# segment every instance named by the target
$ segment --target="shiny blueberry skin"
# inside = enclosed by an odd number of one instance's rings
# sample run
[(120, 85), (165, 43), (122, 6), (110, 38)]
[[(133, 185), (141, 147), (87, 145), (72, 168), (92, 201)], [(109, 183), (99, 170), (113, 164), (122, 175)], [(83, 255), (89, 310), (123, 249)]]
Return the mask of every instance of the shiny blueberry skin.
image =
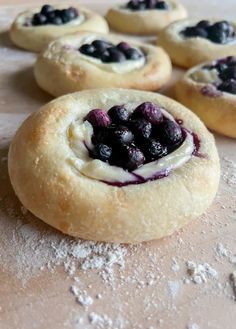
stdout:
[(130, 49), (126, 49), (124, 52), (127, 59), (132, 60), (136, 60), (142, 57), (143, 57), (142, 53), (137, 50), (138, 49), (132, 48), (128, 48)]
[(134, 110), (134, 111), (132, 115), (132, 119), (141, 118), (145, 119), (149, 122), (154, 125), (160, 124), (163, 120), (163, 115), (160, 109), (157, 105), (150, 102), (145, 102), (141, 104)]
[(134, 133), (137, 139), (148, 139), (150, 136), (152, 132), (152, 127), (151, 123), (144, 119), (134, 119), (136, 120), (131, 120), (129, 123), (131, 131)]
[(138, 148), (134, 146), (123, 146), (123, 147), (119, 149), (119, 157), (116, 161), (117, 165), (120, 166), (129, 171), (132, 171), (143, 165), (145, 161), (145, 157), (142, 151)]
[(107, 49), (113, 45), (109, 42), (101, 40), (94, 40), (92, 43), (92, 44), (95, 48), (98, 51), (102, 53), (103, 52)]
[(197, 25), (197, 27), (205, 29), (209, 27), (211, 25), (209, 21), (207, 20), (201, 20)]
[(101, 58), (102, 61), (108, 63), (116, 62), (120, 63), (125, 61), (126, 59), (126, 58), (123, 52), (122, 52), (115, 47), (110, 47), (112, 48), (107, 49), (107, 51), (109, 55), (108, 56), (104, 56), (104, 54)]
[(113, 107), (109, 109), (108, 114), (111, 119), (113, 123), (122, 123), (126, 122), (129, 118), (129, 114), (125, 107), (122, 105), (118, 106), (117, 104), (117, 106), (113, 106)]
[(133, 141), (134, 137), (133, 133), (126, 127), (124, 126), (116, 126), (113, 128), (108, 128), (106, 139), (108, 144), (111, 145), (127, 145), (131, 143)]
[(236, 66), (231, 66), (233, 67), (229, 67), (223, 70), (219, 75), (219, 77), (223, 80), (235, 79), (236, 81)]
[(34, 26), (50, 24), (57, 25), (61, 25), (67, 23), (78, 16), (79, 14), (76, 8), (71, 7), (67, 9), (54, 9), (52, 6), (48, 5), (44, 5), (41, 9), (40, 13), (35, 13), (32, 19), (32, 25)]
[(93, 55), (95, 51), (95, 47), (93, 45), (89, 44), (86, 44), (82, 45), (79, 49), (79, 51), (83, 54), (90, 56), (94, 56)]
[(167, 10), (168, 8), (168, 6), (166, 2), (162, 1), (158, 1), (156, 4), (155, 8), (161, 10)]
[(54, 10), (52, 6), (50, 5), (46, 5), (48, 4), (44, 5), (41, 9), (41, 12), (42, 14), (47, 16), (48, 13), (53, 11)]
[(47, 23), (47, 17), (44, 15), (40, 13), (36, 13), (36, 15), (35, 13), (32, 20), (32, 24), (35, 26), (43, 25)]
[(229, 93), (234, 94), (236, 94), (236, 81), (234, 80), (228, 80), (223, 82), (218, 86), (218, 90)]
[(104, 127), (108, 126), (111, 122), (111, 121), (107, 113), (104, 111), (100, 109), (94, 109), (89, 112), (85, 118), (93, 127)]
[(183, 138), (183, 136), (181, 128), (178, 124), (171, 120), (167, 119), (162, 124), (160, 128), (160, 138), (164, 145), (170, 146), (178, 144), (182, 142)]
[(107, 145), (101, 143), (96, 145), (95, 145), (93, 150), (91, 152), (92, 157), (96, 159), (98, 159), (102, 161), (106, 162), (111, 158), (112, 152), (112, 148)]
[(167, 148), (163, 146), (160, 142), (153, 139), (150, 139), (146, 140), (142, 146), (142, 148), (140, 145), (140, 147), (144, 153), (145, 157), (148, 162), (154, 161), (162, 157), (167, 154)]
[(117, 46), (117, 48), (124, 52), (128, 49), (132, 48), (129, 43), (125, 42), (120, 42)]

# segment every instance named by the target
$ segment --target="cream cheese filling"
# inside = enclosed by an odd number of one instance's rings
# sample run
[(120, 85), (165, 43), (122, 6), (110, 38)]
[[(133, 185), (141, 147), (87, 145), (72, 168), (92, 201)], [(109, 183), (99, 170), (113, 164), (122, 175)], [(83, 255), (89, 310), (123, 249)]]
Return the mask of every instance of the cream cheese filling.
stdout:
[[(127, 60), (123, 62), (119, 63), (103, 63), (100, 59), (88, 56), (83, 54), (79, 52), (79, 56), (84, 60), (88, 62), (92, 63), (104, 70), (107, 71), (118, 73), (125, 73), (142, 68), (145, 64), (146, 61), (145, 56), (143, 56), (136, 60)], [(78, 46), (80, 47), (84, 44), (89, 44), (98, 39), (98, 37), (93, 35), (80, 39), (82, 40)], [(110, 41), (105, 39), (104, 39), (104, 41)], [(140, 49), (136, 48), (134, 48), (138, 50)], [(102, 37), (101, 40), (103, 40)]]
[[(79, 120), (72, 123), (71, 124), (68, 129), (68, 139), (70, 147), (75, 155), (69, 158), (69, 163), (83, 175), (89, 178), (110, 183), (131, 183), (137, 181), (137, 177), (147, 180), (153, 178), (157, 175), (163, 173), (168, 173), (171, 171), (180, 167), (190, 160), (194, 151), (194, 145), (193, 136), (188, 132), (186, 132), (186, 137), (184, 141), (178, 149), (158, 160), (145, 164), (132, 172), (129, 172), (120, 167), (110, 165), (97, 159), (92, 159), (89, 155), (89, 151), (87, 150), (94, 148), (91, 140), (93, 133), (93, 128), (89, 122)], [(169, 113), (168, 117), (174, 119)], [(166, 110), (162, 113), (166, 115)]]
[(201, 83), (209, 83), (211, 84), (220, 82), (220, 80), (218, 76), (218, 71), (215, 69), (210, 70), (208, 69), (200, 68), (202, 69), (198, 69), (192, 73), (191, 73), (190, 77), (196, 82)]

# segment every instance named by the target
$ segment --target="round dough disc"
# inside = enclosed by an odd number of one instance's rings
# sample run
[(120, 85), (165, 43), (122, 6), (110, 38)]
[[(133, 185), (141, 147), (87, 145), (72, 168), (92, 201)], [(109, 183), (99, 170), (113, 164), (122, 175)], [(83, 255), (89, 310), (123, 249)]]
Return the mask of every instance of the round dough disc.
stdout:
[(119, 5), (116, 6), (110, 9), (106, 15), (106, 18), (111, 28), (119, 32), (132, 34), (139, 35), (154, 35), (167, 26), (171, 23), (178, 20), (183, 19), (187, 17), (187, 12), (183, 5), (175, 1), (169, 0), (164, 1), (169, 5), (169, 10), (153, 10), (133, 11), (123, 8)]
[[(63, 37), (51, 43), (45, 51), (40, 54), (35, 65), (34, 73), (37, 82), (40, 87), (49, 93), (55, 96), (59, 96), (68, 93), (88, 89), (116, 87), (117, 88), (128, 88), (146, 90), (156, 90), (163, 86), (170, 78), (172, 69), (169, 57), (163, 49), (154, 46), (125, 39), (123, 37), (110, 34), (106, 35), (95, 33), (84, 32), (82, 33), (77, 33)], [(78, 49), (81, 45), (96, 39), (100, 39), (109, 41), (116, 45), (122, 41), (126, 41), (133, 47), (139, 48), (146, 54), (146, 62), (140, 67), (123, 72), (122, 67), (131, 61), (125, 61), (125, 63), (119, 63), (109, 64), (103, 63), (99, 60), (81, 54)]]
[[(61, 25), (53, 25), (51, 24), (39, 26), (25, 26), (26, 21), (32, 17), (34, 13), (40, 12), (41, 8), (39, 7), (20, 13), (16, 18), (11, 27), (10, 32), (10, 36), (13, 43), (21, 48), (31, 51), (35, 52), (39, 52), (43, 49), (53, 40), (59, 37), (72, 33), (79, 31), (91, 31), (105, 33), (109, 32), (108, 24), (104, 18), (96, 13), (84, 7), (76, 5), (72, 6), (77, 8), (79, 12), (83, 17), (83, 21), (79, 24), (74, 24), (73, 19), (71, 22)], [(71, 6), (68, 3), (63, 5), (58, 5), (53, 8), (57, 9), (61, 9), (68, 8)]]
[[(236, 53), (236, 41), (230, 42), (226, 44), (218, 44), (211, 41), (207, 39), (199, 37), (189, 38), (184, 37), (179, 33), (187, 27), (194, 26), (201, 20), (199, 19), (185, 19), (171, 24), (159, 34), (157, 44), (165, 49), (171, 58), (173, 63), (180, 66), (185, 68), (189, 68), (193, 66), (201, 63), (207, 61), (213, 60), (218, 58), (232, 55)], [(210, 22), (213, 23), (220, 21), (220, 19), (211, 19)], [(230, 22), (234, 27), (236, 32), (236, 23)]]
[[(154, 93), (120, 89), (102, 89), (91, 91), (85, 91), (66, 95), (51, 102), (44, 106), (37, 112), (32, 114), (21, 126), (12, 141), (9, 153), (9, 172), (12, 185), (22, 204), (36, 216), (52, 226), (70, 235), (86, 239), (101, 241), (133, 243), (160, 238), (169, 235), (203, 213), (210, 205), (217, 191), (220, 173), (219, 160), (213, 136), (208, 131), (200, 120), (190, 111), (178, 103), (164, 96)], [(140, 103), (148, 101), (161, 105), (176, 118), (183, 120), (183, 126), (190, 131), (194, 132), (200, 139), (200, 156), (191, 156), (189, 161), (177, 169), (173, 170), (167, 177), (136, 185), (129, 185), (122, 187), (112, 186), (84, 175), (72, 164), (79, 160), (71, 148), (68, 133), (68, 127), (78, 119), (83, 119), (91, 109), (100, 108), (107, 110), (115, 104), (126, 104), (132, 102)]]
[(206, 62), (202, 64), (194, 67), (186, 72), (182, 78), (175, 86), (176, 99), (178, 100), (197, 114), (209, 128), (221, 134), (231, 137), (236, 138), (236, 95), (225, 92), (218, 91), (213, 84), (202, 81), (197, 81), (192, 78), (193, 74), (202, 69), (202, 67), (212, 64), (212, 62)]

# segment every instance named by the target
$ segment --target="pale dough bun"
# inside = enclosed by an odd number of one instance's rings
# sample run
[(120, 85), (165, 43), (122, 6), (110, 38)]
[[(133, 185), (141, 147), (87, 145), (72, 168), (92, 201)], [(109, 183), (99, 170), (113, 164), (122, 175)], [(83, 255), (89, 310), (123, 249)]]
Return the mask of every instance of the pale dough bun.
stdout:
[(13, 43), (21, 48), (31, 51), (35, 52), (39, 52), (43, 49), (53, 40), (59, 37), (72, 33), (79, 31), (94, 31), (104, 33), (108, 33), (109, 31), (108, 25), (106, 21), (103, 17), (92, 11), (84, 7), (78, 6), (78, 4), (65, 4), (53, 6), (57, 9), (61, 9), (68, 8), (72, 6), (78, 9), (79, 13), (81, 13), (84, 17), (84, 21), (81, 22), (81, 24), (73, 24), (73, 20), (67, 24), (59, 25), (51, 25), (53, 24), (38, 26), (24, 26), (25, 21), (33, 16), (33, 14), (40, 11), (41, 7), (38, 7), (21, 13), (17, 16), (10, 29), (10, 36)]
[[(52, 226), (67, 234), (85, 239), (89, 239), (101, 241), (132, 243), (161, 238), (171, 234), (192, 220), (200, 216), (210, 205), (217, 191), (220, 173), (219, 160), (213, 136), (208, 131), (200, 120), (190, 111), (178, 103), (164, 96), (155, 93), (116, 89), (102, 89), (91, 91), (85, 91), (63, 96), (49, 103), (33, 114), (21, 125), (11, 144), (9, 154), (9, 172), (12, 185), (22, 204), (36, 216)], [(201, 141), (200, 150), (202, 157), (192, 156), (189, 161), (171, 173), (168, 177), (161, 179), (137, 185), (130, 185), (123, 187), (115, 187), (83, 175), (71, 165), (71, 159), (75, 157), (68, 141), (67, 131), (70, 124), (79, 118), (83, 118), (92, 108), (101, 108), (107, 110), (115, 104), (119, 104), (121, 103), (150, 101), (162, 105), (177, 118), (184, 120), (184, 126), (198, 135)]]
[(132, 11), (124, 8), (122, 9), (120, 5), (114, 7), (110, 9), (106, 15), (106, 18), (111, 28), (117, 31), (124, 33), (139, 35), (153, 35), (157, 33), (168, 25), (173, 22), (187, 17), (187, 12), (183, 5), (175, 1), (167, 0), (166, 2), (171, 8), (168, 10), (154, 10)]
[(177, 82), (175, 86), (176, 99), (189, 108), (197, 114), (201, 118), (208, 128), (226, 136), (236, 138), (236, 95), (225, 92), (217, 91), (213, 86), (212, 92), (207, 93), (202, 90), (210, 85), (205, 82), (198, 82), (192, 79), (191, 75), (202, 67), (211, 63), (206, 62), (187, 71), (180, 81)]
[[(185, 19), (171, 24), (159, 34), (157, 44), (165, 49), (171, 58), (173, 63), (177, 65), (185, 68), (189, 68), (195, 65), (199, 64), (203, 62), (213, 60), (222, 57), (233, 55), (236, 53), (236, 42), (233, 42), (225, 44), (218, 44), (206, 39), (198, 37), (190, 38), (186, 38), (179, 33), (187, 27), (196, 25), (201, 19)], [(210, 19), (211, 24), (220, 20), (221, 19)], [(236, 31), (236, 23), (230, 22), (234, 27)]]
[[(163, 49), (150, 45), (126, 39), (120, 36), (110, 34), (106, 35), (95, 33), (82, 32), (60, 38), (51, 43), (39, 56), (35, 65), (34, 74), (37, 82), (40, 87), (49, 93), (55, 96), (59, 96), (64, 94), (87, 89), (116, 87), (114, 88), (128, 88), (155, 91), (167, 83), (171, 76), (172, 69), (169, 57)], [(132, 47), (136, 47), (142, 49), (146, 55), (146, 62), (142, 67), (126, 72), (121, 72), (113, 71), (110, 64), (102, 63), (99, 59), (99, 63), (93, 62), (90, 57), (81, 54), (78, 49), (81, 44), (91, 37), (95, 39), (104, 39), (113, 43), (117, 44), (122, 41), (127, 41)], [(123, 67), (123, 63), (115, 64), (116, 68), (118, 64)]]

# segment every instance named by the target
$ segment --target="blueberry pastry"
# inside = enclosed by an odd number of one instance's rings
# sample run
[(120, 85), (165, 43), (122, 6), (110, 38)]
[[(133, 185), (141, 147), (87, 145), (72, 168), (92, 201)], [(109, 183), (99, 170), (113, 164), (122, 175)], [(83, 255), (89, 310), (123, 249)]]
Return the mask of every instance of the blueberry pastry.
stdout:
[(171, 63), (168, 55), (160, 48), (150, 45), (126, 40), (120, 36), (99, 34), (97, 33), (84, 32), (69, 35), (54, 41), (39, 56), (35, 66), (35, 77), (38, 84), (41, 88), (53, 95), (56, 96), (85, 89), (91, 89), (103, 87), (105, 88), (109, 87), (128, 88), (147, 90), (157, 90), (170, 79), (171, 71)]
[(236, 27), (235, 23), (223, 20), (222, 21), (213, 19), (211, 20), (187, 19), (172, 24), (160, 33), (157, 43), (165, 49), (169, 54), (173, 62), (178, 65), (183, 67), (188, 68), (206, 61), (214, 60), (215, 59), (232, 55), (236, 53), (236, 34), (235, 36)]
[(31, 51), (38, 52), (48, 45), (50, 41), (67, 34), (79, 31), (94, 31), (104, 33), (108, 32), (108, 26), (104, 18), (84, 7), (73, 7), (66, 4), (64, 5), (56, 5), (58, 6), (45, 5), (41, 8), (31, 9), (19, 14), (13, 23), (10, 30), (10, 36), (13, 43), (20, 47)]
[(178, 100), (195, 112), (205, 123), (210, 129), (227, 136), (236, 138), (236, 57), (231, 56), (202, 64), (191, 69), (185, 74), (181, 81), (178, 82), (175, 87)]
[(164, 96), (155, 93), (121, 89), (98, 89), (93, 91), (85, 91), (63, 96), (51, 102), (29, 117), (21, 126), (12, 141), (9, 153), (9, 170), (10, 178), (16, 194), (24, 206), (35, 215), (52, 226), (67, 234), (85, 239), (101, 241), (133, 243), (160, 238), (169, 235), (203, 213), (210, 205), (217, 191), (220, 173), (219, 161), (214, 139), (197, 116), (180, 104)]
[(110, 9), (107, 14), (106, 18), (111, 28), (119, 32), (140, 35), (153, 35), (157, 33), (162, 29), (167, 26), (174, 21), (176, 21), (187, 17), (187, 13), (185, 8), (179, 3), (175, 1), (171, 0), (167, 0), (163, 1), (159, 0), (132, 0), (127, 3), (122, 5), (118, 5)]

